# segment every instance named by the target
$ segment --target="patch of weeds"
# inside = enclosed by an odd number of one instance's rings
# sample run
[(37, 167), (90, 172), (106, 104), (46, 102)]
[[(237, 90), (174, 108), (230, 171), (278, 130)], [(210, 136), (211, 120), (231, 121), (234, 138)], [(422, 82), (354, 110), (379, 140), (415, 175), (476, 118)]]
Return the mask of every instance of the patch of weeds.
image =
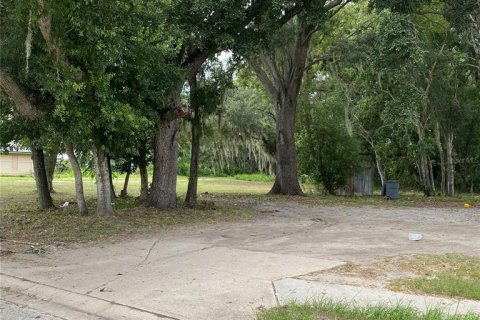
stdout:
[(274, 181), (275, 177), (261, 173), (255, 173), (251, 174), (238, 174), (234, 176), (234, 180), (251, 181), (266, 182), (270, 182)]
[(186, 205), (188, 207), (199, 210), (216, 210), (216, 207), (215, 202), (206, 200), (198, 200), (196, 204), (194, 206), (190, 206)]
[(26, 214), (22, 214), (20, 215), (14, 219), (13, 223), (19, 226), (24, 226), (29, 224), (32, 223), (32, 219), (28, 216)]
[(118, 199), (118, 206), (112, 216), (96, 216), (93, 208), (89, 202), (90, 216), (79, 216), (77, 207), (73, 205), (58, 210), (36, 211), (30, 211), (20, 214), (16, 212), (1, 212), (0, 235), (6, 239), (47, 244), (58, 242), (91, 241), (106, 239), (113, 236), (143, 231), (155, 228), (192, 223), (215, 223), (221, 221), (240, 219), (248, 219), (258, 213), (250, 210), (224, 207), (213, 207), (209, 205), (201, 210), (188, 208), (180, 206), (176, 209), (168, 210), (157, 210), (153, 208), (147, 208), (140, 206), (138, 200), (134, 198)]
[(127, 196), (125, 197), (120, 197), (116, 198), (114, 203), (113, 206), (115, 210), (124, 209), (134, 208), (139, 206), (141, 203), (139, 199), (139, 198)]
[(416, 277), (396, 279), (390, 284), (390, 288), (396, 290), (409, 291), (418, 293), (433, 294), (454, 297), (460, 297), (469, 299), (480, 300), (480, 258), (466, 256), (455, 254), (447, 254), (445, 255), (418, 255), (402, 261), (398, 264), (401, 270), (412, 272)]
[(6, 210), (15, 212), (24, 210), (24, 205), (17, 203), (12, 203), (7, 205)]
[(320, 272), (323, 273), (332, 273), (342, 275), (351, 276), (355, 276), (365, 278), (376, 278), (381, 275), (381, 271), (373, 267), (367, 266), (362, 265), (351, 262), (347, 262), (346, 264), (327, 270)]
[(356, 307), (345, 303), (322, 300), (323, 301), (305, 304), (298, 304), (294, 302), (287, 305), (271, 309), (260, 309), (257, 314), (256, 319), (259, 320), (362, 320), (366, 319), (373, 320), (480, 320), (480, 315), (476, 314), (456, 315), (448, 315), (438, 309), (433, 309), (429, 310), (425, 313), (421, 313), (417, 309), (400, 305), (391, 307), (385, 306), (376, 306)]
[(44, 255), (48, 253), (49, 250), (48, 247), (40, 247), (32, 245), (30, 245), (26, 251), (25, 252), (25, 253), (30, 254)]

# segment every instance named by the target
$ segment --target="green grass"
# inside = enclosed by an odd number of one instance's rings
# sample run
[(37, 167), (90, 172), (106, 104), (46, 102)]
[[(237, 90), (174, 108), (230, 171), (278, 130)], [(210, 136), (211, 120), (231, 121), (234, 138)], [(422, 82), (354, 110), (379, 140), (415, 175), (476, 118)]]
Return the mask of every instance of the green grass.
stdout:
[(419, 193), (410, 192), (401, 194), (399, 200), (387, 200), (380, 196), (378, 191), (375, 195), (366, 197), (358, 196), (352, 197), (325, 195), (317, 194), (307, 189), (308, 192), (306, 197), (279, 197), (279, 199), (285, 199), (288, 201), (294, 201), (308, 205), (323, 206), (340, 206), (338, 205), (351, 206), (400, 207), (440, 207), (463, 208), (464, 203), (469, 203), (472, 208), (464, 210), (470, 210), (476, 208), (480, 208), (480, 195), (474, 195), (464, 194), (453, 197), (426, 197)]
[[(308, 196), (298, 197), (267, 195), (272, 185), (272, 181), (248, 181), (225, 177), (201, 177), (198, 183), (198, 194), (221, 195), (228, 200), (242, 197), (252, 201), (262, 202), (266, 201), (287, 202), (296, 202), (302, 204), (320, 206), (370, 206), (393, 207), (442, 207), (463, 208), (463, 203), (468, 202), (471, 206), (470, 210), (480, 207), (480, 195), (468, 195), (464, 194), (454, 197), (425, 197), (418, 193), (410, 192), (404, 192), (398, 201), (388, 201), (377, 195), (370, 197), (347, 197), (316, 194), (308, 184), (303, 186)], [(32, 176), (16, 177), (0, 176), (0, 210), (15, 211), (36, 210), (35, 182)], [(54, 204), (59, 205), (66, 201), (75, 199), (74, 178), (58, 174), (54, 180), (54, 188), (57, 192), (53, 194)], [(94, 199), (96, 195), (96, 187), (94, 178), (88, 176), (83, 178), (86, 199)], [(128, 189), (130, 196), (135, 197), (139, 196), (140, 184), (139, 174), (132, 174)], [(187, 177), (179, 176), (177, 180), (177, 194), (181, 199), (186, 192), (188, 181)], [(118, 175), (113, 180), (115, 189), (118, 195), (123, 185), (124, 175)], [(262, 175), (254, 175), (256, 179), (265, 179)], [(241, 176), (248, 180), (251, 175)]]
[[(204, 210), (192, 209), (181, 206), (173, 210), (165, 211), (142, 207), (135, 198), (123, 198), (117, 200), (115, 204), (116, 210), (114, 216), (98, 216), (94, 214), (87, 216), (78, 216), (76, 206), (39, 212), (35, 211), (7, 211), (1, 213), (0, 237), (4, 239), (37, 243), (47, 245), (57, 242), (70, 242), (99, 240), (119, 235), (125, 235), (137, 232), (143, 232), (153, 229), (176, 225), (181, 225), (191, 223), (215, 223), (221, 221), (227, 221), (235, 219), (247, 219), (255, 216), (256, 212), (250, 210), (239, 208), (221, 207)], [(94, 203), (91, 199), (88, 204), (92, 211)]]
[[(294, 202), (307, 205), (326, 206), (384, 206), (388, 207), (438, 205), (442, 206), (463, 207), (464, 198), (447, 199), (451, 202), (426, 198), (414, 193), (397, 201), (387, 201), (379, 196), (369, 197), (345, 197), (310, 194), (305, 197), (295, 197), (267, 195), (273, 181), (247, 181), (221, 177), (207, 177), (199, 179), (198, 188), (200, 199), (214, 202), (221, 207), (217, 210), (204, 210), (200, 213), (181, 207), (168, 213), (157, 214), (150, 209), (140, 207), (136, 199), (139, 195), (140, 179), (135, 173), (130, 179), (129, 188), (129, 197), (116, 199), (114, 206), (117, 212), (114, 217), (79, 217), (76, 206), (43, 212), (37, 211), (35, 182), (32, 176), (16, 177), (1, 176), (0, 181), (0, 237), (27, 240), (37, 239), (45, 242), (62, 241), (90, 240), (139, 230), (139, 226), (161, 226), (202, 220), (207, 221), (244, 214), (231, 206), (240, 203), (251, 204), (269, 201), (276, 202)], [(67, 175), (57, 175), (54, 180), (54, 188), (57, 192), (52, 195), (56, 207), (67, 201), (75, 200), (74, 178)], [(84, 179), (84, 189), (90, 212), (94, 212), (95, 207), (96, 187), (94, 178), (87, 175)], [(178, 199), (182, 199), (186, 192), (188, 181), (186, 177), (179, 176), (177, 182)], [(122, 189), (124, 176), (120, 175), (112, 179), (117, 193)], [(479, 196), (470, 196), (469, 201), (474, 208), (480, 206)], [(266, 178), (254, 174), (256, 180)], [(203, 208), (212, 209), (209, 204)]]
[(396, 290), (409, 291), (411, 292), (464, 298), (476, 300), (480, 300), (480, 258), (460, 255), (456, 254), (448, 254), (444, 255), (418, 255), (406, 260), (398, 267), (402, 270), (414, 272), (415, 277), (397, 279), (391, 283), (390, 288)]
[(272, 182), (276, 179), (272, 176), (261, 173), (256, 173), (252, 174), (238, 174), (233, 177), (237, 180), (248, 181), (267, 182)]
[(425, 313), (421, 313), (417, 310), (413, 308), (399, 305), (394, 307), (380, 306), (357, 307), (338, 302), (326, 301), (320, 301), (309, 304), (303, 304), (291, 303), (285, 306), (259, 311), (256, 318), (258, 320), (480, 320), (480, 315), (476, 314), (458, 315), (448, 315), (437, 309), (433, 309), (429, 310)]
[[(309, 185), (303, 186), (307, 193), (307, 197), (298, 197), (267, 195), (272, 185), (272, 181), (247, 181), (224, 177), (201, 177), (198, 184), (198, 191), (201, 195), (209, 194), (205, 197), (220, 195), (228, 201), (243, 198), (251, 202), (273, 201), (278, 202), (294, 202), (307, 205), (322, 206), (369, 206), (392, 207), (442, 207), (463, 208), (463, 203), (468, 202), (471, 206), (470, 210), (480, 207), (480, 196), (463, 194), (456, 197), (435, 197), (427, 198), (418, 193), (403, 193), (398, 201), (387, 201), (378, 195), (370, 197), (348, 197), (323, 195), (313, 192)], [(23, 211), (36, 210), (36, 202), (35, 183), (32, 176), (16, 177), (0, 176), (0, 211)], [(53, 194), (54, 203), (58, 205), (69, 200), (75, 200), (74, 178), (58, 174), (54, 180), (54, 188), (57, 192)], [(95, 199), (96, 193), (95, 181), (93, 177), (87, 176), (83, 178), (86, 199)], [(130, 196), (135, 197), (139, 196), (140, 184), (139, 175), (133, 174), (130, 179), (128, 190)], [(187, 188), (188, 181), (187, 177), (179, 176), (177, 180), (177, 191), (179, 198), (183, 198)], [(118, 175), (113, 180), (117, 195), (123, 186), (124, 175)]]
[[(35, 182), (32, 176), (15, 177), (9, 176), (0, 176), (0, 209), (9, 211), (13, 209), (16, 211), (29, 210), (35, 210), (36, 206)], [(198, 189), (199, 194), (227, 194), (260, 195), (265, 194), (271, 189), (271, 183), (265, 182), (253, 182), (236, 180), (232, 178), (216, 177), (199, 178)], [(66, 201), (75, 199), (75, 195), (74, 178), (61, 175), (54, 179), (54, 188), (57, 192), (52, 195), (56, 206)], [(84, 179), (84, 191), (87, 199), (94, 199), (96, 196), (96, 187), (94, 178), (87, 176)], [(138, 197), (140, 189), (140, 179), (139, 175), (133, 174), (130, 179), (128, 189), (129, 196)], [(180, 199), (185, 195), (188, 183), (187, 177), (179, 176), (177, 180), (177, 192)], [(119, 175), (113, 179), (114, 187), (117, 195), (123, 187), (124, 175)]]
[[(181, 200), (186, 191), (188, 181), (186, 177), (179, 177), (177, 189), (180, 201), (177, 210), (159, 211), (152, 208), (145, 208), (137, 200), (140, 187), (140, 180), (138, 175), (134, 175), (130, 178), (129, 189), (129, 197), (116, 199), (114, 204), (115, 214), (110, 217), (102, 217), (94, 215), (95, 207), (96, 186), (93, 177), (84, 177), (85, 194), (91, 215), (86, 217), (80, 216), (75, 205), (46, 211), (37, 211), (35, 183), (33, 177), (0, 177), (0, 238), (5, 239), (46, 244), (57, 242), (88, 241), (100, 239), (174, 225), (203, 222), (208, 223), (236, 219), (252, 218), (257, 213), (251, 210), (239, 208), (226, 204), (200, 203), (200, 207), (207, 210), (193, 209), (184, 207)], [(224, 193), (244, 193), (259, 194), (268, 192), (270, 184), (266, 183), (256, 183), (223, 178), (200, 178), (199, 183), (199, 192), (211, 194)], [(74, 178), (60, 175), (54, 179), (54, 188), (56, 192), (52, 194), (56, 207), (67, 201), (75, 200)], [(123, 175), (113, 179), (115, 188), (118, 195), (123, 185)]]

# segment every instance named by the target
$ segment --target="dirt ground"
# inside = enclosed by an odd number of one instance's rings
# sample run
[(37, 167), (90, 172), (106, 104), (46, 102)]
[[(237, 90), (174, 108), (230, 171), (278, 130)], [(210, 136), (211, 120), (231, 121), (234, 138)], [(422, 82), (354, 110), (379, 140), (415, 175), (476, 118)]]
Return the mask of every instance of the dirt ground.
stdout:
[[(81, 302), (74, 312), (84, 312), (96, 319), (97, 312), (91, 305), (106, 303), (113, 305), (110, 316), (114, 318), (114, 311), (122, 314), (124, 308), (129, 308), (130, 312), (144, 312), (154, 318), (187, 319), (253, 319), (256, 308), (277, 306), (274, 281), (289, 278), (364, 286), (378, 286), (366, 274), (346, 279), (344, 275), (327, 270), (345, 263), (364, 265), (371, 265), (386, 257), (425, 253), (456, 253), (480, 257), (480, 209), (442, 208), (319, 207), (293, 203), (237, 203), (241, 206), (253, 206), (264, 214), (254, 219), (211, 224), (181, 226), (103, 243), (81, 244), (53, 249), (46, 255), (12, 254), (3, 257), (1, 266), (3, 295), (4, 300), (11, 300), (11, 292), (18, 290), (30, 296), (22, 300), (25, 305), (68, 319), (73, 318), (70, 304), (66, 302), (60, 306), (45, 305), (46, 301), (66, 291), (72, 300)], [(412, 232), (422, 234), (423, 240), (410, 242), (408, 235)], [(110, 318), (103, 310), (104, 315), (97, 318)]]

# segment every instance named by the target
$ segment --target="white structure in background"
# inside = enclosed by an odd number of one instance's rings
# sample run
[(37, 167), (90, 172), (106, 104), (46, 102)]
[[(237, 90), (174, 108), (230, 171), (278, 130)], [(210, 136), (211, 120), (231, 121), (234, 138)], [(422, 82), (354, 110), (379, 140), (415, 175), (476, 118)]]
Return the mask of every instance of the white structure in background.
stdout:
[(33, 166), (32, 155), (30, 151), (10, 151), (0, 153), (0, 175), (20, 176), (21, 175), (29, 175), (33, 174)]

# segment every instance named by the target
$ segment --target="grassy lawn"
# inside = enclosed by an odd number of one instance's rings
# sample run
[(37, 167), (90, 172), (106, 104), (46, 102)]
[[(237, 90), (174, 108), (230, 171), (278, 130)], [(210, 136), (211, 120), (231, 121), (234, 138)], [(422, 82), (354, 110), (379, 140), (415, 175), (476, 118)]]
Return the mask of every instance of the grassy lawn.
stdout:
[(444, 255), (417, 255), (401, 261), (398, 266), (402, 270), (413, 272), (414, 277), (397, 279), (390, 284), (390, 289), (419, 293), (439, 295), (465, 298), (469, 299), (480, 300), (480, 258), (464, 256), (456, 254), (448, 254)]
[(471, 314), (465, 315), (447, 315), (438, 310), (434, 309), (430, 310), (423, 314), (412, 308), (400, 306), (391, 307), (381, 306), (357, 307), (352, 306), (341, 303), (328, 301), (321, 301), (310, 304), (300, 304), (292, 303), (288, 305), (258, 312), (256, 319), (259, 320), (480, 320), (480, 315)]
[[(35, 183), (33, 177), (0, 177), (0, 239), (4, 239), (48, 245), (57, 242), (64, 242), (98, 240), (118, 235), (123, 235), (167, 226), (199, 222), (210, 223), (235, 219), (244, 219), (253, 217), (257, 212), (232, 206), (205, 201), (204, 210), (186, 208), (182, 203), (181, 198), (185, 193), (188, 180), (184, 177), (178, 177), (179, 207), (174, 210), (164, 211), (143, 207), (136, 198), (139, 194), (140, 184), (139, 176), (135, 175), (130, 179), (129, 190), (129, 197), (116, 199), (114, 205), (116, 211), (113, 217), (102, 217), (92, 214), (86, 217), (79, 216), (76, 205), (45, 211), (38, 211), (36, 205)], [(199, 193), (246, 193), (257, 194), (266, 193), (269, 187), (269, 183), (248, 182), (222, 178), (202, 178), (199, 182)], [(56, 192), (52, 195), (56, 206), (70, 200), (75, 200), (74, 183), (73, 177), (57, 176), (54, 180), (54, 188)], [(96, 186), (93, 178), (85, 177), (84, 182), (87, 204), (91, 213), (95, 211), (95, 200)], [(115, 190), (118, 194), (123, 185), (123, 177), (116, 177), (114, 181)]]
[[(210, 177), (200, 178), (198, 186), (201, 201), (206, 201), (208, 210), (187, 209), (181, 205), (189, 180), (185, 177), (178, 177), (177, 190), (180, 205), (177, 209), (166, 212), (144, 207), (135, 199), (139, 195), (140, 183), (140, 176), (133, 174), (130, 179), (129, 188), (129, 197), (116, 199), (115, 204), (116, 214), (112, 217), (98, 217), (94, 215), (83, 217), (79, 216), (75, 205), (60, 209), (41, 212), (37, 211), (35, 184), (33, 177), (0, 177), (0, 238), (45, 243), (100, 239), (114, 235), (168, 225), (202, 221), (210, 222), (237, 217), (252, 217), (255, 212), (235, 207), (236, 202), (256, 203), (268, 201), (283, 202), (296, 202), (301, 204), (323, 206), (363, 206), (367, 205), (389, 207), (438, 205), (443, 206), (462, 207), (466, 200), (475, 208), (480, 206), (480, 196), (461, 196), (454, 198), (426, 198), (416, 194), (406, 194), (398, 201), (386, 201), (381, 196), (365, 197), (351, 197), (325, 196), (317, 194), (309, 194), (305, 197), (273, 196), (267, 194), (272, 184), (271, 178), (263, 175), (243, 175), (236, 177)], [(74, 178), (70, 176), (57, 175), (54, 180), (54, 188), (56, 192), (52, 195), (56, 206), (68, 201), (75, 201)], [(96, 188), (94, 177), (84, 177), (85, 193), (90, 212), (94, 212)], [(117, 195), (123, 186), (124, 176), (118, 176), (113, 179)], [(213, 201), (217, 207), (215, 211), (209, 203)], [(306, 191), (311, 190), (311, 186), (303, 186)]]
[[(306, 185), (302, 186), (308, 196), (300, 197), (266, 195), (270, 189), (273, 183), (267, 175), (239, 175), (235, 177), (203, 177), (199, 179), (198, 190), (200, 194), (213, 195), (222, 195), (228, 200), (246, 198), (253, 201), (264, 201), (295, 202), (308, 205), (325, 206), (336, 206), (340, 205), (351, 206), (411, 207), (454, 207), (463, 208), (463, 204), (467, 202), (471, 205), (470, 210), (480, 208), (480, 195), (472, 195), (462, 194), (455, 197), (425, 197), (418, 193), (412, 192), (402, 192), (399, 200), (389, 201), (378, 195), (367, 197), (349, 197), (322, 195), (314, 192), (312, 186)], [(14, 177), (0, 176), (0, 209), (10, 211), (36, 210), (35, 183), (33, 177)], [(54, 202), (58, 205), (66, 201), (75, 199), (74, 178), (60, 175), (54, 178), (54, 188), (57, 192), (53, 194)], [(91, 177), (84, 177), (85, 196), (89, 199), (94, 199), (96, 192), (95, 180)], [(139, 175), (133, 174), (130, 179), (128, 190), (130, 196), (135, 197), (139, 196), (140, 180)], [(187, 177), (179, 176), (177, 180), (177, 191), (179, 198), (183, 198), (187, 188), (188, 181)], [(115, 192), (119, 193), (123, 186), (124, 175), (114, 177)]]
[[(32, 210), (36, 208), (35, 183), (33, 178), (29, 176), (17, 177), (0, 176), (0, 209), (5, 210), (13, 209)], [(199, 193), (219, 194), (238, 194), (261, 195), (265, 194), (270, 190), (271, 182), (264, 182), (237, 180), (233, 178), (213, 177), (199, 178), (198, 189)], [(54, 180), (54, 188), (56, 192), (52, 195), (56, 204), (75, 199), (74, 178), (66, 176), (56, 176)], [(90, 177), (84, 177), (84, 189), (86, 198), (91, 199), (95, 198), (96, 192), (96, 187), (94, 178)], [(133, 197), (139, 196), (140, 186), (140, 176), (135, 174), (131, 176), (128, 188), (129, 195)], [(188, 182), (188, 178), (179, 176), (177, 180), (177, 190), (178, 196), (182, 198), (186, 192)], [(123, 187), (124, 175), (113, 178), (115, 191), (118, 194)]]
[[(118, 235), (126, 234), (174, 225), (178, 225), (197, 222), (212, 223), (234, 219), (253, 217), (256, 213), (249, 210), (238, 208), (220, 207), (215, 209), (203, 210), (190, 209), (180, 206), (176, 210), (162, 211), (139, 206), (130, 208), (128, 206), (137, 200), (128, 198), (120, 200), (114, 215), (110, 217), (97, 216), (93, 214), (88, 216), (82, 216), (78, 215), (74, 206), (69, 208), (39, 212), (35, 211), (26, 211), (18, 212), (12, 211), (2, 212), (1, 216), (0, 237), (4, 239), (36, 243), (47, 245), (57, 242), (65, 242), (99, 240)], [(123, 204), (124, 208), (118, 209)]]

